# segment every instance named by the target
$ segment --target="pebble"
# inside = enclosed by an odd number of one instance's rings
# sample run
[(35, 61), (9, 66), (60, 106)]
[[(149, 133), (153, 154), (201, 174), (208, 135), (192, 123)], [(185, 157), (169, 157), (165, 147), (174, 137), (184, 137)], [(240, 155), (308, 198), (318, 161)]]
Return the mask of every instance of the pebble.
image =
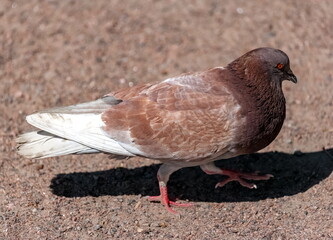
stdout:
[(244, 9), (239, 7), (239, 8), (236, 9), (237, 13), (239, 14), (243, 14), (244, 13)]
[(41, 170), (45, 167), (44, 166), (43, 164), (39, 164), (37, 165), (36, 166), (36, 170)]
[(292, 144), (292, 139), (288, 138), (287, 140), (286, 138), (286, 143), (288, 144)]
[(18, 91), (15, 92), (14, 95), (15, 98), (21, 98), (23, 96), (23, 92), (18, 90)]
[(97, 224), (94, 226), (94, 230), (98, 230), (102, 228), (104, 226)]

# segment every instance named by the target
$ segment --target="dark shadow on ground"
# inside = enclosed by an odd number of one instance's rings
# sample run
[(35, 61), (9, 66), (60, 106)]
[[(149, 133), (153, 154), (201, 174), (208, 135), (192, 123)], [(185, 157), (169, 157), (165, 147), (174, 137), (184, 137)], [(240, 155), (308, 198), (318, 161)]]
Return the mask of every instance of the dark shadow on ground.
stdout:
[[(256, 201), (268, 198), (277, 198), (296, 194), (307, 190), (329, 176), (333, 170), (333, 149), (329, 149), (325, 151), (306, 153), (287, 154), (280, 152), (257, 153), (226, 160), (218, 161), (217, 165), (221, 167), (248, 172), (258, 171), (262, 173), (274, 174), (274, 178), (267, 181), (255, 181), (259, 189), (248, 189), (241, 186), (236, 182), (231, 182), (222, 188), (214, 189), (216, 183), (224, 178), (224, 176), (218, 175), (207, 175), (198, 167), (181, 169), (172, 175), (168, 184), (171, 197), (176, 196), (181, 199), (187, 199), (191, 201), (218, 202), (227, 202)], [(57, 175), (52, 181), (50, 186), (54, 194), (59, 196), (72, 197), (97, 196), (110, 195), (114, 196), (123, 195), (158, 195), (159, 191), (156, 177), (156, 173), (160, 165), (152, 165), (133, 169), (118, 168), (105, 171), (74, 173)]]

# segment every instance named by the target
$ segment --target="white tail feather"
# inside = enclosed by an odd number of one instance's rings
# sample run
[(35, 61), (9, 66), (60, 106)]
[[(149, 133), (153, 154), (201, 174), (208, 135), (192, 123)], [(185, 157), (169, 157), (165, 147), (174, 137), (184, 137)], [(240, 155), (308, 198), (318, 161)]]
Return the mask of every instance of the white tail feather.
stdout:
[(27, 133), (20, 136), (17, 141), (19, 142), (19, 153), (27, 157), (37, 158), (63, 155), (75, 153), (105, 152), (119, 155), (130, 156), (135, 155), (128, 151), (104, 132), (103, 128), (105, 125), (101, 118), (102, 112), (120, 102), (113, 97), (109, 96), (95, 101), (64, 107), (51, 109), (43, 111), (27, 116), (26, 120), (32, 125), (44, 131)]
[(27, 116), (27, 121), (32, 125), (47, 132), (51, 133), (62, 138), (68, 139), (97, 150), (104, 152), (120, 155), (131, 156), (135, 156), (129, 152), (122, 147), (119, 143), (107, 136), (102, 127), (105, 125), (101, 119), (101, 114), (91, 114), (87, 113), (81, 114), (72, 114), (50, 113), (43, 112), (41, 113), (37, 113)]
[(73, 141), (65, 139), (43, 131), (33, 131), (20, 135), (16, 140), (18, 144), (18, 152), (19, 154), (28, 158), (41, 158), (52, 157), (71, 154), (96, 153), (100, 151), (93, 149)]

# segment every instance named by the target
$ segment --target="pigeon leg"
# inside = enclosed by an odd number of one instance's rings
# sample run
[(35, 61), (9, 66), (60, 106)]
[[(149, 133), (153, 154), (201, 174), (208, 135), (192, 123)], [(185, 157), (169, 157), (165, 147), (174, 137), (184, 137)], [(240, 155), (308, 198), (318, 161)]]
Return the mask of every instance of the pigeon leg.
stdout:
[(257, 187), (254, 183), (249, 183), (243, 179), (250, 180), (267, 180), (274, 176), (270, 174), (260, 175), (257, 173), (244, 173), (236, 171), (228, 170), (221, 169), (215, 166), (214, 162), (213, 162), (202, 165), (200, 165), (201, 169), (206, 173), (210, 175), (215, 174), (219, 174), (228, 176), (229, 178), (216, 184), (215, 188), (219, 187), (223, 187), (226, 184), (232, 181), (237, 181), (243, 186), (252, 189)]
[(169, 212), (176, 214), (178, 213), (172, 209), (171, 209), (170, 205), (182, 207), (186, 207), (193, 206), (193, 204), (189, 203), (178, 203), (174, 201), (169, 200), (167, 188), (167, 183), (171, 174), (176, 171), (180, 169), (181, 167), (165, 164), (163, 164), (159, 169), (157, 174), (158, 182), (159, 180), (160, 195), (156, 196), (152, 196), (148, 197), (149, 202), (150, 201), (158, 201), (162, 203), (166, 208)]

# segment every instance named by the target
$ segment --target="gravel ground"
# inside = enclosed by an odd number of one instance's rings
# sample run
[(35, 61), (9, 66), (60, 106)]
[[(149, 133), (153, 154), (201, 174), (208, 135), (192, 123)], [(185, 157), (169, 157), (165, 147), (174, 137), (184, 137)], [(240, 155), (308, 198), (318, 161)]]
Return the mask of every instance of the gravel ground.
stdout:
[[(15, 1), (1, 0), (0, 5), (0, 147), (2, 153), (0, 159), (0, 239), (267, 239), (333, 239), (333, 49), (333, 1), (241, 1), (175, 1), (118, 1), (114, 0), (46, 1)], [(223, 66), (247, 51), (262, 46), (280, 48), (290, 56), (292, 69), (299, 79), (299, 84), (285, 83), (284, 90), (287, 101), (287, 117), (280, 135), (270, 146), (258, 153), (218, 162), (220, 166), (246, 171), (257, 171), (273, 174), (274, 178), (268, 181), (260, 181), (256, 190), (245, 189), (237, 183), (230, 183), (222, 188), (214, 189), (214, 184), (224, 176), (208, 176), (198, 168), (185, 168), (173, 174), (169, 183), (171, 195), (185, 201), (195, 202), (195, 207), (177, 209), (179, 216), (168, 213), (160, 203), (149, 203), (144, 196), (158, 194), (156, 174), (160, 162), (140, 158), (118, 159), (105, 154), (61, 157), (38, 160), (23, 159), (15, 151), (15, 136), (31, 129), (24, 119), (27, 114), (46, 108), (93, 100), (111, 91), (140, 83), (164, 79), (184, 72), (204, 70), (216, 66)]]

